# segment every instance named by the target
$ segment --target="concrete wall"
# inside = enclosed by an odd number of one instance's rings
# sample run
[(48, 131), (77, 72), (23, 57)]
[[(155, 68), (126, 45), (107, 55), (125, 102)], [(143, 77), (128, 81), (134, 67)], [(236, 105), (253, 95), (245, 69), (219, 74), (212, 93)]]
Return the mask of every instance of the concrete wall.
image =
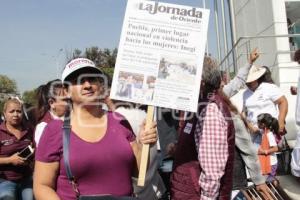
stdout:
[[(237, 39), (241, 37), (248, 36), (254, 36), (277, 35), (288, 34), (286, 21), (285, 0), (234, 0), (234, 6), (236, 33)], [(258, 47), (263, 54), (263, 56), (258, 60), (257, 64), (270, 66), (272, 68), (283, 62), (290, 62), (290, 58), (289, 54), (285, 53), (278, 53), (280, 52), (289, 50), (289, 45), (288, 38), (267, 38), (263, 39), (242, 40), (239, 45), (238, 50), (238, 55), (240, 55), (239, 66), (246, 61), (247, 56), (246, 55), (252, 48)], [(280, 85), (280, 77), (279, 73), (275, 72), (276, 77), (274, 77)]]
[[(294, 62), (291, 61), (291, 57), (288, 51), (290, 50), (288, 38), (269, 38), (267, 39), (262, 39), (242, 40), (239, 44), (237, 49), (238, 61), (238, 66), (240, 66), (247, 61), (247, 55), (251, 49), (258, 47), (262, 54), (255, 64), (269, 66), (272, 72), (273, 77), (277, 85), (279, 85), (289, 102), (289, 112), (287, 118), (287, 127), (289, 132), (291, 132), (290, 138), (294, 138), (297, 128), (294, 119), (295, 102), (296, 100), (295, 96), (290, 96), (290, 85), (297, 85), (298, 71), (298, 65)], [(288, 34), (286, 17), (285, 0), (234, 0), (234, 12), (236, 32), (237, 40), (241, 37), (250, 36), (279, 35)]]

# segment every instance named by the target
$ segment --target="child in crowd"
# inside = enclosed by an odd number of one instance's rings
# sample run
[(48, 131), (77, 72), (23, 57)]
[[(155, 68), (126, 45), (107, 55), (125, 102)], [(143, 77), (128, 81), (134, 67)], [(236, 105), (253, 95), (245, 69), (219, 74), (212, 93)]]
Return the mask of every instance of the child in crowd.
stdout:
[(276, 183), (276, 177), (275, 179), (277, 167), (277, 158), (275, 152), (279, 151), (278, 150), (278, 147), (276, 141), (275, 136), (278, 132), (279, 127), (277, 119), (273, 118), (270, 114), (266, 113), (263, 113), (257, 116), (258, 125), (261, 131), (254, 139), (254, 143), (258, 149), (259, 161), (260, 161), (262, 174), (267, 176), (266, 182), (272, 182)]

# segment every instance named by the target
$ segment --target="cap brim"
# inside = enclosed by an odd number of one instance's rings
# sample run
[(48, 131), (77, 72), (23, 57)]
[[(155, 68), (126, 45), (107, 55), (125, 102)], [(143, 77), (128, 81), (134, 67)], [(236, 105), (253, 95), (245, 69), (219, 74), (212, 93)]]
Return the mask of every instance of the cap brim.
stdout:
[(74, 71), (64, 78), (63, 83), (64, 83), (71, 80), (77, 79), (80, 75), (85, 74), (103, 74), (103, 72), (99, 69), (95, 67), (86, 66), (86, 67), (78, 69)]
[(250, 75), (248, 75), (246, 82), (247, 83), (249, 83), (257, 80), (265, 74), (266, 70), (261, 70), (261, 71), (253, 73)]

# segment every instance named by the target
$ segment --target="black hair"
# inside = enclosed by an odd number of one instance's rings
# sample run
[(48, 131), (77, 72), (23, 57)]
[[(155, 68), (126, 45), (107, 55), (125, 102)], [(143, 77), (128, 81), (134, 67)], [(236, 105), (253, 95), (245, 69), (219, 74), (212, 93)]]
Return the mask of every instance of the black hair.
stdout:
[(298, 62), (300, 65), (300, 49), (299, 49), (295, 52), (294, 57), (294, 61)]
[(263, 82), (269, 83), (273, 83), (274, 85), (274, 82), (272, 78), (272, 75), (270, 69), (266, 66), (261, 66), (266, 69), (266, 72), (257, 80), (259, 84)]
[(271, 114), (266, 113), (262, 113), (257, 116), (257, 119), (258, 123), (261, 123), (265, 125), (266, 127), (266, 128), (270, 129), (273, 133), (278, 134), (279, 130), (279, 127), (278, 120), (270, 115)]
[(50, 110), (50, 106), (48, 101), (51, 99), (54, 99), (62, 94), (63, 94), (64, 87), (61, 81), (62, 80), (56, 79), (55, 80), (49, 81), (49, 82), (45, 84), (40, 86), (37, 88), (36, 97), (38, 101), (37, 104), (36, 117), (37, 121), (40, 121), (47, 112), (48, 111)]

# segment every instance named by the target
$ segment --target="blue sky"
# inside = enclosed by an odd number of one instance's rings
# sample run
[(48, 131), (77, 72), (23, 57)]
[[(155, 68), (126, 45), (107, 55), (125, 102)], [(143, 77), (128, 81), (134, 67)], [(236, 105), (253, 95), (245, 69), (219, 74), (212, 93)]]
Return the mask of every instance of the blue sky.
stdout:
[[(127, 0), (50, 0), (46, 1), (36, 0), (1, 0), (0, 5), (0, 74), (3, 74), (16, 81), (20, 93), (38, 87), (39, 85), (56, 78), (60, 78), (61, 71), (66, 61), (67, 54), (71, 52), (76, 48), (83, 50), (88, 47), (95, 46), (102, 48), (114, 48), (118, 46), (126, 4)], [(202, 0), (161, 0), (163, 2), (193, 6), (202, 7)], [(211, 16), (210, 21), (209, 35), (215, 35), (213, 28), (214, 22)], [(210, 49), (214, 49), (215, 45), (211, 37)], [(215, 51), (209, 50), (214, 55)], [(208, 7), (213, 5), (207, 5)]]

